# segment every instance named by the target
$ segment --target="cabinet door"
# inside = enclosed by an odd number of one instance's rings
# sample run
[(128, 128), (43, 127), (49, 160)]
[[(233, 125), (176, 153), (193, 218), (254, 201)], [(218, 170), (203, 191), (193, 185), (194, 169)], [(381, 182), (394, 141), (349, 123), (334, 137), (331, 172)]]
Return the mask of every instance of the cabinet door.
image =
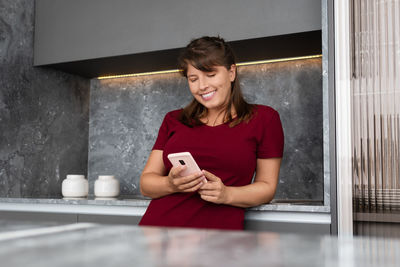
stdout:
[(141, 216), (131, 216), (111, 215), (103, 215), (83, 214), (78, 214), (78, 222), (101, 223), (99, 224), (115, 224), (132, 225), (136, 225), (140, 222)]
[(291, 233), (319, 235), (330, 235), (330, 224), (312, 223), (283, 222), (276, 222), (257, 220), (245, 220), (245, 230), (256, 231), (266, 231), (284, 233)]
[(77, 214), (57, 213), (36, 212), (14, 211), (1, 211), (0, 214), (0, 218), (3, 220), (13, 221), (36, 222), (46, 222), (67, 223), (76, 223), (77, 221)]

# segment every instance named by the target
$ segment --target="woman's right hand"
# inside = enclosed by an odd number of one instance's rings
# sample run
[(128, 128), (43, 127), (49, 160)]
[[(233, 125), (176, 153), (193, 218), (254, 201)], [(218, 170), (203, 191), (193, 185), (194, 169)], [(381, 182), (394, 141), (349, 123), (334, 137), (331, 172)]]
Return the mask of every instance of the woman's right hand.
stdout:
[(168, 181), (171, 188), (173, 192), (177, 193), (178, 192), (187, 192), (185, 193), (193, 192), (197, 191), (204, 183), (205, 175), (201, 172), (200, 172), (186, 176), (181, 176), (180, 173), (186, 169), (186, 165), (179, 165), (181, 166), (172, 167), (168, 175)]
[(142, 173), (140, 181), (140, 190), (142, 195), (154, 199), (178, 192), (196, 192), (203, 184), (204, 174), (201, 172), (186, 176), (182, 176), (181, 173), (187, 166), (180, 166), (171, 168), (171, 169), (166, 177), (166, 171), (163, 160), (163, 150), (153, 150), (151, 153)]

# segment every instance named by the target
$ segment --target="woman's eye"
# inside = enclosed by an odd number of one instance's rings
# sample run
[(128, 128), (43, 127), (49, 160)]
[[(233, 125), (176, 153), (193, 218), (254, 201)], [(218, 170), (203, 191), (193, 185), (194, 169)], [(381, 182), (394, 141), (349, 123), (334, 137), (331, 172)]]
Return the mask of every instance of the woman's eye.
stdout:
[(215, 73), (211, 74), (207, 74), (207, 77), (214, 77), (215, 75)]
[(197, 79), (189, 79), (190, 82), (193, 83), (197, 81)]

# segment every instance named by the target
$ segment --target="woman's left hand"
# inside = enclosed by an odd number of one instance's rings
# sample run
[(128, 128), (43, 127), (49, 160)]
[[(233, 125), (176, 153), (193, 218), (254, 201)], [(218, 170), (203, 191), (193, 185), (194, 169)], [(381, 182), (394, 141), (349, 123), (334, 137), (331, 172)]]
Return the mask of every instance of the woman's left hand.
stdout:
[(218, 204), (224, 204), (228, 203), (228, 190), (227, 186), (224, 185), (220, 178), (209, 172), (204, 170), (202, 170), (203, 173), (207, 179), (207, 183), (204, 184), (198, 191), (202, 199), (206, 201), (212, 202)]

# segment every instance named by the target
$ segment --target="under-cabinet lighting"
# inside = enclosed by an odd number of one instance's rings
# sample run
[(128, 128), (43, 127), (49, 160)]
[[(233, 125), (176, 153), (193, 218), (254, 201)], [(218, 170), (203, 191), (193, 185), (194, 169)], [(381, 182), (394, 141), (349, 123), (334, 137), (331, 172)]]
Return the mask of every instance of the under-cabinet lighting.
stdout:
[[(291, 61), (298, 60), (309, 59), (320, 58), (323, 56), (321, 55), (313, 55), (309, 56), (305, 56), (295, 57), (286, 58), (274, 59), (255, 61), (245, 62), (235, 64), (238, 66), (244, 66), (262, 64)], [(178, 69), (175, 69), (171, 70), (165, 70), (161, 71), (145, 72), (141, 73), (125, 74), (119, 75), (101, 76), (96, 79), (108, 79), (119, 78), (134, 77), (150, 75), (159, 74), (179, 73), (181, 71)]]
[(281, 62), (292, 61), (297, 60), (312, 59), (316, 58), (320, 58), (323, 56), (321, 55), (312, 55), (310, 56), (306, 56), (294, 57), (286, 58), (272, 59), (266, 60), (254, 61), (238, 63), (235, 65), (240, 66), (244, 66), (262, 64), (272, 63)]
[(105, 76), (101, 76), (97, 78), (99, 79), (108, 79), (117, 78), (134, 77), (150, 75), (159, 74), (177, 73), (181, 70), (177, 69), (174, 69), (172, 70), (168, 70), (149, 72), (138, 73), (128, 74), (117, 75)]

